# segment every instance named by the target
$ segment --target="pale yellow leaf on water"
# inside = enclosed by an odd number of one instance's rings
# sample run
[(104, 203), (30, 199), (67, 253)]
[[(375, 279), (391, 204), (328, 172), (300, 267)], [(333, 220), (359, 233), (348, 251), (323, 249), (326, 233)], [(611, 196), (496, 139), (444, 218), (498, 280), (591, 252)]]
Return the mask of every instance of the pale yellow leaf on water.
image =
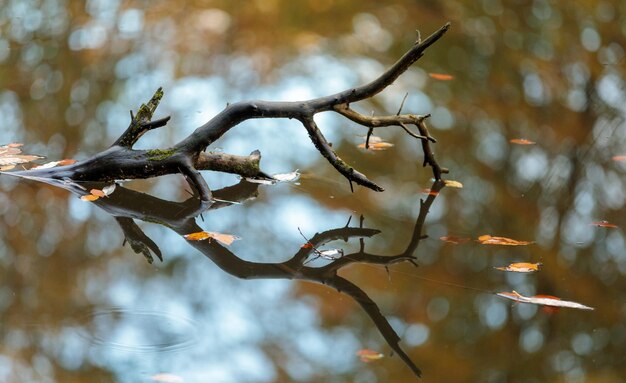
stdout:
[(240, 239), (240, 237), (234, 235), (212, 232), (201, 231), (203, 232), (198, 232), (184, 235), (184, 238), (191, 241), (199, 241), (209, 239), (214, 239), (223, 244), (228, 245), (232, 244), (236, 240)]
[(39, 159), (43, 157), (32, 155), (27, 155), (13, 154), (15, 155), (1, 156), (0, 157), (0, 166), (8, 165), (12, 165), (30, 162)]
[(91, 202), (96, 200), (100, 198), (99, 196), (91, 194), (87, 194), (80, 197), (80, 199), (84, 201), (88, 201)]
[(160, 373), (150, 376), (151, 380), (158, 382), (175, 383), (179, 383), (184, 382), (183, 378), (177, 375), (166, 373)]
[(444, 180), (444, 182), (445, 186), (449, 187), (458, 188), (463, 188), (463, 184), (460, 182), (453, 180)]
[(16, 165), (8, 165), (4, 166), (0, 166), (0, 171), (5, 171), (10, 170), (16, 167), (14, 166)]

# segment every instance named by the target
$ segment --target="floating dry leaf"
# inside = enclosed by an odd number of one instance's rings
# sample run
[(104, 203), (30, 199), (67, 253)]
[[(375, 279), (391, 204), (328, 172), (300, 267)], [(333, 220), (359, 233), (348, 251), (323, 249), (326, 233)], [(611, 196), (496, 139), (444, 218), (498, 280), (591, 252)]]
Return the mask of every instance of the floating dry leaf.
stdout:
[(356, 355), (360, 357), (361, 361), (367, 363), (383, 358), (385, 356), (381, 353), (368, 349), (362, 349), (358, 351), (357, 351)]
[(314, 245), (312, 243), (308, 242), (304, 244), (300, 247), (303, 249), (310, 249), (314, 248)]
[(72, 159), (64, 159), (62, 160), (49, 162), (42, 165), (36, 166), (32, 168), (40, 169), (44, 169), (51, 168), (58, 166), (64, 166), (73, 164), (77, 162), (76, 160)]
[(615, 224), (610, 223), (607, 221), (595, 221), (597, 222), (593, 222), (589, 225), (597, 226), (595, 227), (613, 228), (617, 228), (619, 227)]
[(522, 145), (532, 145), (536, 144), (536, 142), (528, 140), (529, 139), (520, 138), (516, 138), (518, 139), (512, 139), (508, 142), (515, 144)]
[(212, 232), (200, 231), (202, 232), (198, 232), (184, 235), (183, 237), (188, 240), (193, 241), (199, 241), (209, 239), (209, 240), (214, 239), (223, 244), (228, 245), (232, 244), (236, 240), (242, 239), (235, 235)]
[(489, 235), (481, 235), (477, 240), (480, 244), (491, 245), (519, 246), (528, 245), (534, 243), (531, 241), (526, 241), (516, 240), (504, 237), (493, 236)]
[(92, 202), (100, 198), (101, 197), (93, 194), (87, 194), (80, 197), (81, 200), (86, 201)]
[(430, 73), (427, 75), (432, 78), (437, 80), (444, 81), (449, 81), (455, 78), (452, 75), (439, 73)]
[(106, 197), (106, 195), (102, 190), (96, 189), (91, 189), (90, 191), (91, 195), (93, 195), (99, 197)]
[(293, 172), (287, 173), (276, 174), (272, 175), (272, 178), (280, 182), (290, 182), (297, 181), (300, 177), (301, 174), (297, 170)]
[(615, 155), (617, 156), (613, 156), (612, 159), (613, 161), (622, 162), (626, 162), (626, 155)]
[(441, 240), (448, 243), (457, 244), (463, 244), (468, 242), (472, 239), (469, 238), (453, 236), (443, 236), (439, 238)]
[[(378, 151), (386, 150), (394, 146), (394, 144), (387, 142), (371, 142), (370, 140), (367, 150)], [(358, 144), (358, 148), (365, 149), (365, 143)]]
[(114, 192), (116, 188), (116, 184), (114, 182), (113, 184), (106, 186), (102, 189), (102, 191), (104, 194), (104, 195), (108, 197), (110, 195)]
[(503, 271), (514, 272), (527, 273), (534, 272), (538, 271), (542, 263), (525, 263), (512, 263), (505, 267), (495, 267), (495, 269)]
[(460, 182), (453, 180), (444, 180), (444, 182), (445, 186), (449, 187), (458, 188), (463, 188), (463, 184)]
[(166, 373), (159, 373), (161, 374), (156, 374), (151, 376), (150, 379), (154, 381), (160, 382), (173, 383), (179, 383), (184, 382), (183, 378), (177, 375)]
[(505, 292), (497, 293), (496, 295), (519, 302), (524, 303), (528, 303), (540, 305), (544, 306), (557, 307), (564, 307), (578, 309), (590, 310), (594, 310), (594, 308), (575, 302), (562, 300), (560, 298), (556, 297), (542, 295), (538, 295), (530, 297), (523, 296), (515, 291), (510, 292)]

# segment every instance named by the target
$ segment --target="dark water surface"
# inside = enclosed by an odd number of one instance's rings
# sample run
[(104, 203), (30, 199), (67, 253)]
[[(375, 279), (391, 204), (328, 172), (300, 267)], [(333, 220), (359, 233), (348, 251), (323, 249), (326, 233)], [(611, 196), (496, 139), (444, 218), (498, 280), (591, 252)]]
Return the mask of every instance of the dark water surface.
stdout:
[[(166, 94), (155, 116), (173, 116), (167, 126), (142, 136), (138, 148), (164, 148), (181, 140), (231, 102), (251, 99), (298, 100), (327, 95), (372, 80), (412, 45), (417, 27), (424, 37), (450, 20), (452, 28), (416, 65), (373, 101), (353, 106), (365, 114), (395, 114), (407, 92), (404, 113), (433, 114), (429, 121), (437, 159), (464, 188), (445, 187), (435, 196), (431, 169), (423, 168), (421, 146), (397, 127), (375, 132), (394, 146), (382, 152), (359, 149), (367, 130), (334, 114), (320, 114), (315, 119), (341, 158), (386, 189), (382, 194), (358, 187), (351, 193), (349, 184), (316, 151), (302, 126), (291, 120), (253, 120), (234, 128), (210, 149), (244, 156), (258, 148), (263, 156), (261, 168), (269, 174), (301, 171), (299, 181), (267, 185), (245, 182), (234, 176), (202, 172), (220, 201), (204, 212), (180, 175), (124, 183), (108, 198), (93, 202), (81, 201), (71, 189), (0, 175), (0, 382), (404, 382), (416, 379), (402, 352), (422, 371), (425, 382), (626, 382), (626, 247), (624, 243), (626, 183), (626, 3), (605, 1), (569, 2), (448, 1), (420, 3), (409, 1), (191, 1), (187, 2), (8, 0), (0, 3), (0, 144), (22, 141), (24, 152), (47, 157), (39, 163), (66, 158), (83, 159), (109, 146), (128, 127), (129, 115), (161, 85)], [(525, 296), (548, 295), (594, 307), (594, 311), (516, 303), (494, 294), (514, 291)], [(215, 241), (187, 242), (181, 235), (203, 230), (241, 237), (229, 246)], [(476, 241), (483, 234), (534, 242), (524, 246), (488, 246)], [(522, 274), (493, 269), (517, 262), (542, 263), (539, 272)], [(384, 354), (382, 358), (365, 364), (356, 354), (364, 348)], [(316, 257), (316, 251), (340, 249), (344, 256)], [(132, 249), (150, 248), (154, 263)], [(469, 240), (455, 244), (439, 239), (446, 236)], [(511, 139), (528, 139), (536, 144), (518, 145)], [(432, 73), (450, 75), (452, 80), (438, 80)], [(314, 250), (300, 247), (309, 240), (317, 245)]]

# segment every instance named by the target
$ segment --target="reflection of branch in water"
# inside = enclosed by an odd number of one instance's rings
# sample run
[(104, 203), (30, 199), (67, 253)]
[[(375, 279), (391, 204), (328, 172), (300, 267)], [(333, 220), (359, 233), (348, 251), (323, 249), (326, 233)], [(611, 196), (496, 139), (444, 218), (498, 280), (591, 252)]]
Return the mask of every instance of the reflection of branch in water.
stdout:
[[(416, 376), (420, 377), (421, 371), (399, 345), (400, 338), (383, 315), (378, 306), (360, 287), (338, 275), (338, 271), (345, 266), (356, 263), (388, 266), (395, 263), (408, 261), (414, 263), (416, 259), (413, 255), (421, 239), (426, 238), (422, 234), (422, 228), (429, 209), (436, 197), (437, 192), (445, 185), (439, 181), (432, 184), (432, 192), (425, 201), (420, 200), (420, 211), (410, 240), (405, 250), (400, 254), (388, 256), (366, 253), (363, 238), (380, 234), (379, 230), (363, 227), (362, 217), (358, 227), (347, 226), (318, 233), (306, 241), (311, 246), (303, 246), (288, 261), (273, 263), (260, 263), (243, 260), (216, 241), (187, 241), (193, 246), (227, 273), (242, 279), (294, 279), (315, 282), (332, 287), (355, 300), (372, 320), (388, 344), (400, 357)], [(201, 213), (231, 205), (255, 197), (259, 185), (243, 181), (238, 184), (214, 192), (214, 197), (220, 201), (209, 206), (193, 197), (183, 202), (172, 202), (120, 187), (107, 198), (101, 198), (93, 203), (115, 217), (124, 232), (125, 238), (136, 253), (141, 253), (151, 262), (152, 258), (151, 251), (161, 260), (162, 256), (157, 245), (134, 223), (134, 219), (161, 224), (181, 235), (203, 231), (201, 227), (196, 223), (196, 219)], [(309, 266), (308, 259), (312, 256), (319, 256), (319, 248), (328, 242), (340, 239), (346, 241), (356, 237), (360, 238), (360, 248), (358, 252), (344, 255), (318, 267)], [(85, 188), (76, 184), (65, 183), (60, 186), (77, 194), (85, 194)]]

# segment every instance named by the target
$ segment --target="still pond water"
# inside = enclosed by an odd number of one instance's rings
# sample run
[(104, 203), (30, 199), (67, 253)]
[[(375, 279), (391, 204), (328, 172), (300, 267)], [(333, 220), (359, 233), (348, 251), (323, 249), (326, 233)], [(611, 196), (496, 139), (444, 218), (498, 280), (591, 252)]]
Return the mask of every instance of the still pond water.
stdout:
[[(245, 155), (259, 148), (266, 173), (301, 172), (299, 180), (269, 185), (245, 182), (234, 176), (203, 172), (220, 202), (201, 212), (181, 176), (126, 182), (105, 199), (87, 203), (65, 188), (0, 175), (0, 382), (416, 382), (410, 363), (420, 368), (425, 382), (626, 382), (626, 213), (626, 89), (626, 8), (612, 2), (581, 2), (577, 6), (539, 0), (514, 7), (498, 0), (441, 2), (418, 5), (411, 1), (376, 2), (288, 1), (190, 1), (180, 5), (134, 1), (8, 1), (0, 2), (0, 144), (23, 142), (23, 152), (47, 157), (38, 163), (66, 158), (83, 159), (109, 146), (128, 127), (128, 109), (136, 110), (161, 85), (166, 93), (156, 117), (173, 116), (168, 126), (143, 136), (139, 148), (165, 148), (185, 137), (231, 102), (250, 99), (297, 100), (327, 95), (374, 79), (413, 43), (417, 27), (424, 37), (450, 19), (453, 29), (390, 88), (370, 102), (355, 107), (364, 113), (395, 114), (407, 92), (404, 113), (433, 114), (429, 121), (438, 160), (463, 187), (438, 189), (428, 168), (422, 168), (421, 146), (396, 127), (375, 133), (394, 146), (380, 152), (359, 149), (367, 130), (335, 115), (320, 115), (316, 120), (341, 157), (386, 189), (382, 194), (350, 185), (317, 153), (301, 125), (289, 120), (248, 121), (225, 135), (211, 150)], [(549, 307), (511, 301), (495, 294), (513, 291), (527, 297), (546, 295), (591, 306), (594, 310)], [(199, 230), (240, 236), (229, 246), (214, 240), (190, 242), (182, 236)], [(477, 241), (484, 234), (531, 242), (521, 246), (487, 245)], [(541, 264), (535, 272), (519, 273), (494, 269), (518, 262)], [(365, 364), (356, 353), (364, 349), (381, 353)], [(149, 247), (154, 263), (132, 248)], [(533, 141), (522, 146), (514, 139)]]

